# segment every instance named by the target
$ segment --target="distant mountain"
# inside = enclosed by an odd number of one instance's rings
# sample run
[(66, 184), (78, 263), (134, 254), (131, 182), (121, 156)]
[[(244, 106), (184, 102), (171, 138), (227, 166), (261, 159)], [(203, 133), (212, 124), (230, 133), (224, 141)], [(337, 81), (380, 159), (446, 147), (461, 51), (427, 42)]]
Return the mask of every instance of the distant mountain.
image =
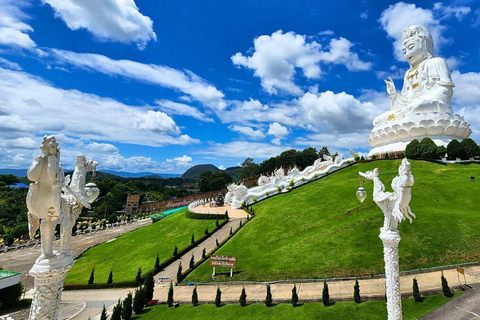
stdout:
[(109, 170), (102, 170), (102, 172), (104, 172), (122, 177), (131, 178), (141, 177), (156, 178), (172, 178), (179, 177), (182, 175), (180, 174), (171, 174), (161, 173), (143, 172), (133, 173), (129, 172), (125, 172)]
[(12, 174), (18, 177), (26, 177), (27, 175), (27, 169), (0, 169), (0, 174)]
[(226, 172), (231, 176), (233, 180), (237, 180), (240, 179), (241, 172), (242, 168), (238, 166), (236, 167), (230, 167), (225, 169), (225, 173)]
[(181, 177), (183, 179), (194, 180), (198, 180), (198, 179), (203, 172), (207, 171), (216, 172), (221, 171), (217, 167), (211, 164), (203, 164), (199, 165), (196, 165), (187, 170)]

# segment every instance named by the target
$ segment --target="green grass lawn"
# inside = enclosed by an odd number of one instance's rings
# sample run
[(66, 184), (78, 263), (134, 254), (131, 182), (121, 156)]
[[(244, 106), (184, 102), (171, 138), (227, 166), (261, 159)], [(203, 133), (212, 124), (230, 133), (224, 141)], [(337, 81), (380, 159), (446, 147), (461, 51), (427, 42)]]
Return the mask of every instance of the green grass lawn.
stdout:
[(176, 245), (179, 251), (190, 244), (192, 232), (197, 240), (204, 236), (205, 227), (212, 231), (215, 227), (215, 220), (199, 220), (187, 219), (185, 215), (186, 209), (164, 218), (158, 222), (125, 234), (112, 241), (94, 247), (88, 250), (77, 260), (65, 279), (65, 283), (86, 284), (89, 278), (91, 270), (95, 267), (95, 283), (106, 283), (110, 270), (113, 270), (113, 282), (134, 281), (139, 266), (145, 272), (153, 269), (157, 253), (159, 254), (160, 263), (170, 258)]
[[(380, 177), (389, 192), (392, 178), (397, 175), (400, 159), (357, 164), (317, 181), (294, 190), (287, 194), (274, 197), (254, 206), (256, 216), (215, 254), (238, 256), (238, 268), (233, 278), (223, 275), (216, 276), (216, 281), (243, 280), (268, 281), (283, 279), (300, 279), (367, 275), (384, 273), (382, 241), (378, 238), (380, 228), (383, 224), (383, 214), (372, 200), (373, 183), (368, 180), (364, 185), (369, 195), (362, 205), (356, 198), (355, 193), (359, 185), (358, 171), (366, 171), (378, 167), (380, 171)], [(411, 161), (413, 174), (417, 183), (412, 188), (411, 209), (418, 216), (411, 225), (407, 219), (399, 227), (402, 238), (399, 246), (400, 254), (400, 270), (407, 270), (479, 260), (480, 256), (480, 230), (479, 226), (480, 210), (480, 182), (470, 182), (471, 175), (480, 178), (480, 164), (458, 165), (443, 165), (422, 161)], [(210, 282), (211, 269), (206, 262), (187, 277), (187, 281)]]
[[(132, 319), (148, 320), (152, 319), (184, 319), (195, 320), (206, 319), (225, 320), (233, 318), (237, 320), (253, 320), (257, 319), (262, 320), (272, 319), (276, 320), (289, 319), (323, 319), (336, 320), (353, 319), (383, 320), (387, 318), (386, 301), (368, 301), (360, 304), (352, 302), (338, 302), (332, 306), (326, 307), (321, 303), (308, 303), (295, 307), (289, 304), (279, 304), (268, 308), (263, 304), (253, 304), (242, 307), (239, 305), (225, 305), (219, 308), (214, 305), (202, 305), (195, 307), (191, 305), (181, 305), (179, 308), (169, 307), (165, 305), (150, 307), (146, 308), (140, 315)], [(417, 319), (439, 307), (450, 300), (442, 295), (427, 296), (425, 301), (421, 303), (416, 302), (412, 299), (406, 299), (402, 301), (403, 319)]]

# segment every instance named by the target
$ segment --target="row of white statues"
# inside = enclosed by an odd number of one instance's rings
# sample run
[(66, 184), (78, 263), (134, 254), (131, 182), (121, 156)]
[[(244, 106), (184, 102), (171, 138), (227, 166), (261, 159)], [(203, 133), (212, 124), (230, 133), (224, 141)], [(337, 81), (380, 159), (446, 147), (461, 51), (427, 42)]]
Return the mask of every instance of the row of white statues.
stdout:
[(230, 205), (234, 209), (238, 209), (244, 204), (248, 205), (274, 194), (288, 191), (290, 187), (294, 187), (316, 179), (345, 166), (352, 162), (354, 158), (344, 159), (342, 155), (336, 157), (334, 161), (331, 156), (323, 155), (323, 161), (320, 158), (315, 161), (313, 165), (307, 167), (301, 172), (296, 166), (288, 171), (286, 175), (283, 168), (277, 169), (272, 176), (260, 176), (257, 182), (259, 186), (248, 188), (243, 184), (232, 184), (227, 187), (228, 191), (225, 197), (225, 203)]
[[(76, 166), (71, 178), (65, 175), (60, 163), (60, 148), (54, 136), (45, 136), (40, 147), (42, 154), (37, 156), (27, 171), (27, 178), (34, 182), (30, 184), (26, 200), (28, 211), (28, 221), (30, 238), (34, 238), (36, 232), (40, 227), (41, 243), (41, 254), (28, 274), (35, 278), (33, 299), (30, 311), (29, 319), (57, 319), (59, 305), (63, 288), (63, 281), (67, 272), (74, 263), (70, 250), (70, 243), (72, 228), (84, 207), (90, 208), (90, 204), (98, 197), (99, 191), (93, 183), (85, 184), (87, 172), (96, 170), (97, 162), (87, 159), (82, 154), (77, 157)], [(60, 233), (60, 252), (54, 251), (53, 244), (55, 228), (56, 224), (61, 224)]]
[(429, 31), (423, 26), (416, 25), (403, 29), (402, 48), (406, 60), (411, 68), (405, 72), (402, 91), (398, 93), (392, 79), (385, 80), (391, 106), (390, 110), (376, 117), (373, 122), (374, 127), (367, 141), (374, 148), (369, 152), (369, 156), (393, 152), (404, 151), (407, 144), (414, 139), (420, 140), (428, 135), (437, 145), (447, 145), (449, 141), (456, 139), (460, 141), (469, 137), (472, 131), (462, 116), (453, 113), (451, 102), (454, 86), (447, 63), (443, 58), (433, 56), (433, 39)]

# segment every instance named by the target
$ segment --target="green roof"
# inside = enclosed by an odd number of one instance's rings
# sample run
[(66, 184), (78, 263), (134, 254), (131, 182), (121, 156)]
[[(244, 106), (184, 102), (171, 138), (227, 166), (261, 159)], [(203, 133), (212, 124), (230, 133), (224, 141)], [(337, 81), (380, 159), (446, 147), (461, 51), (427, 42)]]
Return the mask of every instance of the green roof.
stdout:
[(0, 280), (4, 279), (21, 274), (20, 272), (11, 271), (1, 270), (0, 271)]

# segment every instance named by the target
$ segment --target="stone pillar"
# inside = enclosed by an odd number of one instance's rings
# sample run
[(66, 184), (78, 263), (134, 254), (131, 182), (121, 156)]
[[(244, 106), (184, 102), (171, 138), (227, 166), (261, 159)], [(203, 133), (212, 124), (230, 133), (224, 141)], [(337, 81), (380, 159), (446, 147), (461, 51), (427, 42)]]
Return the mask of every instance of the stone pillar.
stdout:
[(399, 273), (399, 262), (398, 245), (401, 239), (400, 235), (398, 231), (393, 231), (380, 229), (381, 231), (379, 236), (383, 243), (384, 249), (385, 272), (386, 278), (386, 292), (387, 302), (388, 320), (402, 320), (402, 306)]
[(34, 278), (34, 291), (33, 298), (30, 310), (29, 320), (38, 320), (43, 319), (54, 320), (58, 320), (58, 310), (61, 300), (61, 296), (63, 289), (63, 282), (66, 276), (68, 270), (72, 267), (74, 262), (70, 254), (61, 258), (57, 255), (49, 259), (45, 258), (43, 259), (39, 258), (29, 272), (29, 275)]

